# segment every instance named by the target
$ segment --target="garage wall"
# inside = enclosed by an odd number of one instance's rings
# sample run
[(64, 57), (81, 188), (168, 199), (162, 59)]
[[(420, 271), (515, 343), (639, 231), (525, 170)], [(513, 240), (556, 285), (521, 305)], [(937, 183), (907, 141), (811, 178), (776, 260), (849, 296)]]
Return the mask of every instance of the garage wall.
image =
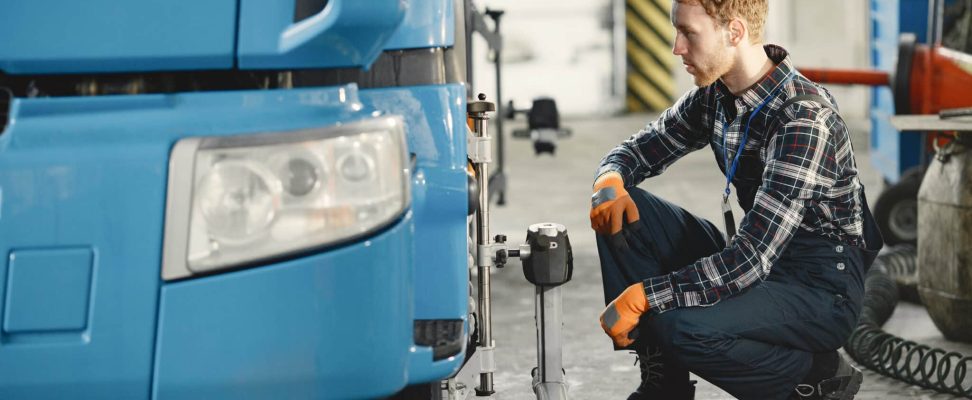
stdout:
[[(533, 98), (543, 96), (555, 97), (562, 114), (576, 116), (618, 113), (624, 109), (624, 58), (624, 44), (614, 46), (614, 26), (624, 30), (623, 10), (620, 19), (615, 17), (617, 8), (623, 9), (623, 0), (493, 0), (476, 2), (481, 11), (484, 7), (506, 10), (501, 26), (505, 39), (504, 97), (515, 101), (518, 107), (527, 107)], [(771, 0), (767, 28), (767, 41), (782, 45), (790, 51), (797, 66), (818, 67), (866, 68), (869, 64), (867, 2), (839, 0)], [(474, 85), (477, 91), (495, 95), (494, 73), (484, 41), (475, 37), (473, 65), (476, 70)], [(852, 117), (867, 116), (868, 89), (830, 86), (845, 116)], [(676, 97), (692, 87), (691, 77), (682, 68), (675, 68)]]
[[(799, 67), (870, 68), (869, 49), (869, 3), (865, 1), (825, 0), (808, 1), (786, 0), (771, 0), (767, 31), (768, 41), (782, 45), (791, 52), (795, 64)], [(827, 86), (835, 97), (845, 117), (867, 117), (868, 111), (869, 89), (861, 87), (833, 86)]]
[[(527, 108), (534, 97), (549, 96), (556, 100), (561, 114), (576, 115), (606, 114), (618, 109), (612, 89), (612, 60), (610, 12), (610, 0), (532, 0), (528, 1), (510, 0), (495, 0), (486, 2), (476, 1), (481, 11), (486, 7), (505, 10), (501, 25), (504, 41), (503, 94), (505, 98), (514, 100), (518, 108)], [(474, 36), (474, 89), (491, 95), (495, 93), (495, 74), (483, 39)]]

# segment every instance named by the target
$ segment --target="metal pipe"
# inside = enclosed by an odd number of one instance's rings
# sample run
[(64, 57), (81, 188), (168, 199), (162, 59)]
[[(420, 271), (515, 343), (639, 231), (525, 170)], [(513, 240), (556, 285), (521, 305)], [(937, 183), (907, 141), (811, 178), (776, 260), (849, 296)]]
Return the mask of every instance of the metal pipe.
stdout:
[(563, 327), (562, 292), (562, 286), (547, 287), (536, 285), (535, 290), (536, 325), (537, 329), (538, 351), (538, 369), (535, 381), (535, 390), (539, 399), (566, 400), (567, 396), (566, 378), (564, 373), (562, 357), (563, 339), (562, 331)]
[(465, 53), (465, 70), (467, 86), (467, 90), (471, 87), (474, 79), (473, 60), (473, 55), (474, 43), (472, 39), (473, 32), (475, 32), (475, 25), (474, 14), (477, 12), (471, 0), (464, 0), (464, 9), (465, 27), (464, 31), (466, 48)]
[[(479, 346), (487, 348), (492, 347), (492, 341), (490, 284), (491, 272), (489, 265), (478, 265), (478, 303), (481, 328), (479, 337), (480, 341)], [(480, 247), (491, 245), (489, 225), (489, 206), (488, 179), (483, 178), (479, 180), (480, 198), (480, 208), (477, 214), (477, 236)], [(491, 371), (480, 373), (480, 393), (493, 393), (493, 375)], [(488, 177), (488, 167), (485, 163), (481, 163), (476, 166), (477, 177)], [(481, 131), (484, 137), (488, 137), (485, 131)]]
[(612, 97), (614, 105), (613, 110), (623, 110), (625, 106), (626, 93), (627, 87), (626, 77), (627, 71), (627, 52), (626, 48), (627, 42), (627, 34), (625, 10), (625, 0), (612, 0), (612, 46), (613, 48)]
[(814, 82), (821, 83), (852, 85), (885, 86), (890, 86), (890, 76), (888, 72), (877, 70), (853, 69), (806, 68), (799, 68), (800, 73)]
[(496, 111), (499, 118), (496, 119), (496, 161), (496, 167), (494, 172), (494, 176), (488, 176), (491, 183), (495, 180), (498, 197), (497, 205), (505, 205), (506, 184), (505, 173), (505, 155), (504, 132), (503, 102), (502, 91), (502, 37), (500, 33), (500, 24), (501, 18), (505, 12), (501, 10), (491, 10), (487, 8), (485, 14), (493, 20), (494, 24), (492, 31), (496, 41), (489, 46), (493, 50), (496, 82)]
[[(484, 257), (477, 257), (478, 285), (478, 304), (480, 329), (478, 346), (484, 350), (482, 354), (484, 365), (488, 365), (480, 375), (480, 386), (476, 388), (477, 395), (493, 395), (492, 349), (493, 343), (492, 339), (490, 285), (491, 264), (483, 261)], [(481, 251), (492, 243), (489, 226), (489, 208), (488, 161), (475, 163), (474, 168), (478, 177), (479, 197), (479, 209), (476, 215), (477, 225), (477, 248)], [(468, 114), (472, 121), (473, 134), (484, 142), (489, 143), (488, 122), (486, 112), (490, 107), (484, 107)], [(480, 94), (479, 101), (485, 100), (485, 96)]]
[(930, 2), (932, 20), (928, 27), (932, 30), (932, 35), (927, 38), (929, 44), (927, 53), (923, 60), (924, 65), (923, 78), (923, 82), (925, 90), (922, 91), (923, 96), (921, 113), (933, 113), (933, 105), (937, 97), (941, 97), (941, 87), (936, 86), (934, 76), (938, 73), (942, 72), (940, 68), (936, 69), (936, 58), (939, 58), (943, 35), (944, 0), (934, 0)]
[[(499, 47), (494, 50), (495, 60), (496, 94), (496, 110), (499, 117), (496, 121), (497, 155), (497, 163), (496, 174), (504, 174), (505, 166), (504, 129), (503, 128), (504, 124), (503, 109), (504, 107), (502, 93), (502, 47)], [(494, 30), (499, 37), (501, 12), (492, 14), (494, 21)], [(505, 187), (501, 189), (501, 196), (505, 196)]]

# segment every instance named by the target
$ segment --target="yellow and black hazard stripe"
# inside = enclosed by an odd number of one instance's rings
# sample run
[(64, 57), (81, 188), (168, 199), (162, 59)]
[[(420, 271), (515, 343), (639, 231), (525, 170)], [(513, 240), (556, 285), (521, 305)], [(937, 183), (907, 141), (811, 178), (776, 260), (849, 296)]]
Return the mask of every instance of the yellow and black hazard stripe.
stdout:
[(628, 72), (626, 77), (627, 85), (626, 103), (629, 111), (660, 111), (670, 107), (674, 100), (674, 81), (672, 73), (676, 60), (671, 51), (674, 36), (670, 21), (671, 7), (671, 0), (626, 0), (625, 18), (627, 37), (626, 43)]

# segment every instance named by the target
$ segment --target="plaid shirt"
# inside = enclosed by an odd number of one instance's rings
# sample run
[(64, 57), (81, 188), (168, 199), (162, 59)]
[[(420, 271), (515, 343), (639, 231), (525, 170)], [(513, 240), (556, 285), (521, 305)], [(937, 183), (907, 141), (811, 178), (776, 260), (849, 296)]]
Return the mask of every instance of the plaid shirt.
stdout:
[[(711, 305), (766, 278), (799, 228), (848, 245), (862, 246), (862, 190), (847, 129), (829, 92), (799, 74), (792, 66), (786, 50), (769, 44), (764, 50), (776, 66), (766, 77), (738, 97), (733, 95), (721, 81), (689, 92), (657, 119), (605, 156), (596, 175), (615, 170), (620, 173), (627, 187), (636, 185), (646, 178), (660, 174), (671, 164), (688, 153), (710, 145), (721, 170), (726, 171), (725, 154), (735, 157), (745, 124), (753, 110), (766, 99), (773, 96), (752, 121), (733, 184), (745, 213), (737, 233), (724, 250), (668, 274), (644, 279), (645, 291), (653, 314), (676, 308)], [(830, 100), (831, 108), (812, 101), (798, 101), (780, 110), (787, 98), (802, 94), (819, 94)], [(712, 188), (713, 198), (723, 188)]]

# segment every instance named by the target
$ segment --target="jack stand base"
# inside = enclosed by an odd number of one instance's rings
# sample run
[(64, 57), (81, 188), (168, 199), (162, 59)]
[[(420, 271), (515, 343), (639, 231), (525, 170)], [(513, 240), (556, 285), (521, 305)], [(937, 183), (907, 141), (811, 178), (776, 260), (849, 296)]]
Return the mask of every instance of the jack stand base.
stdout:
[(480, 369), (482, 356), (482, 352), (476, 350), (469, 358), (461, 369), (451, 378), (447, 384), (447, 390), (443, 390), (442, 397), (443, 400), (470, 400), (479, 398), (482, 399), (492, 399), (495, 394), (492, 396), (479, 393), (478, 388), (480, 384)]
[(567, 386), (565, 383), (555, 382), (539, 382), (538, 368), (534, 368), (531, 373), (533, 377), (533, 389), (536, 396), (537, 400), (550, 400), (567, 399)]

